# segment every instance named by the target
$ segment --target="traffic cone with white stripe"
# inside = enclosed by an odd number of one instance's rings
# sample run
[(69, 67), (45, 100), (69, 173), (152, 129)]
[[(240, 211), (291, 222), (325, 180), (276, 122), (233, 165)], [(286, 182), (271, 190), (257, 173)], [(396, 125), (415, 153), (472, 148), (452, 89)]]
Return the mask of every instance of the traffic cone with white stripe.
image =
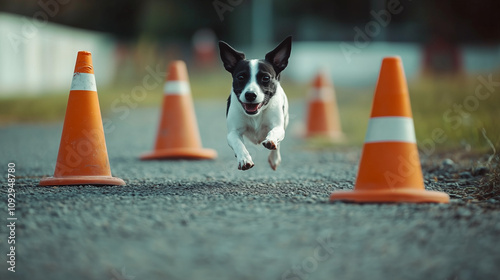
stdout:
[(307, 113), (305, 138), (322, 138), (327, 139), (333, 142), (340, 142), (345, 139), (341, 129), (340, 119), (337, 106), (335, 92), (332, 84), (324, 71), (320, 71), (313, 80), (312, 87), (309, 94), (309, 101)]
[(357, 202), (401, 202), (424, 203), (449, 203), (449, 197), (446, 193), (434, 191), (426, 191), (424, 185), (417, 147), (408, 90), (400, 57), (387, 57), (383, 59), (375, 94), (370, 118), (355, 186), (353, 191), (336, 191), (331, 194), (330, 200), (341, 200)]
[(122, 179), (112, 177), (111, 174), (100, 110), (91, 55), (91, 53), (86, 51), (79, 51), (77, 57), (66, 112), (54, 176), (41, 179), (39, 185), (43, 186), (64, 185), (126, 185)]
[(164, 89), (163, 106), (154, 151), (150, 153), (140, 156), (141, 160), (168, 159), (213, 159), (218, 156), (215, 150), (202, 148), (201, 139), (199, 133), (191, 95), (186, 64), (182, 61), (178, 60), (170, 63)]

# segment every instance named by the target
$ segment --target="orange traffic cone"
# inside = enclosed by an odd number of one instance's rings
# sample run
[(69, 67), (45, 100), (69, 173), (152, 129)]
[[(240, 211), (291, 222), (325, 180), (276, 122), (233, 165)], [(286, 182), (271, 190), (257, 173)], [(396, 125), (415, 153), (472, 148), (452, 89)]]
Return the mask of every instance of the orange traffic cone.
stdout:
[(154, 151), (139, 157), (143, 160), (160, 159), (214, 159), (217, 155), (215, 150), (202, 148), (201, 139), (199, 133), (189, 85), (187, 69), (185, 63), (179, 60), (170, 63), (164, 90), (164, 95), (162, 112), (157, 136)]
[(418, 202), (449, 203), (449, 196), (445, 193), (425, 190), (423, 178), (418, 154), (408, 90), (400, 57), (388, 57), (383, 59), (375, 94), (372, 109), (355, 186), (353, 191), (338, 191), (331, 194), (330, 200), (344, 200), (358, 202)]
[(334, 142), (339, 142), (343, 140), (344, 136), (341, 130), (340, 118), (339, 116), (336, 99), (335, 92), (332, 84), (325, 73), (321, 70), (316, 76), (313, 81), (311, 90), (309, 96), (310, 101), (308, 106), (305, 137), (308, 138), (319, 137), (328, 139)]
[(78, 53), (69, 97), (66, 112), (54, 176), (41, 179), (39, 185), (43, 186), (60, 185), (126, 185), (122, 179), (112, 177), (110, 169), (100, 110), (92, 61), (91, 52), (81, 51)]

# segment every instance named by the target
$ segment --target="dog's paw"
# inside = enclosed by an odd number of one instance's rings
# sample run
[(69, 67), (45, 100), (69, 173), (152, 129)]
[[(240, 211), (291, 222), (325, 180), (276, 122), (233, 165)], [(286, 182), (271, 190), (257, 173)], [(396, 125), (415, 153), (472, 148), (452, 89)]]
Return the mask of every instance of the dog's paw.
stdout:
[(238, 165), (238, 169), (241, 170), (247, 170), (253, 167), (254, 165), (254, 164), (251, 158), (249, 156), (248, 158), (240, 160), (239, 159)]
[(274, 170), (276, 170), (279, 165), (280, 165), (281, 161), (281, 157), (279, 152), (275, 150), (272, 150), (268, 158), (268, 163), (269, 161), (270, 167)]
[(277, 145), (275, 141), (267, 139), (266, 140), (262, 142), (263, 146), (270, 150), (275, 150), (277, 149)]

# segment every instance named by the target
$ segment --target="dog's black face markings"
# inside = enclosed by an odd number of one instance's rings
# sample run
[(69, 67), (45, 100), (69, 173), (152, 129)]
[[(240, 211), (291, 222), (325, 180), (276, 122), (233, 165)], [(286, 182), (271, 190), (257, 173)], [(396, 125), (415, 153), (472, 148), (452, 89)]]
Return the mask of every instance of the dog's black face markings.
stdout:
[(230, 94), (227, 100), (226, 114), (226, 118), (227, 116), (229, 111), (231, 100), (231, 96)]
[(251, 74), (250, 63), (248, 60), (240, 60), (235, 66), (233, 72), (231, 72), (233, 80), (232, 86), (233, 90), (238, 98), (248, 83), (251, 78)]
[[(226, 67), (226, 63), (224, 63), (226, 70), (230, 67), (231, 71), (228, 70), (231, 74), (233, 78), (232, 88), (237, 97), (238, 101), (240, 96), (243, 89), (244, 89), (250, 78), (249, 61), (245, 60), (239, 60), (236, 64)], [(226, 118), (229, 111), (231, 100), (231, 94), (230, 94), (227, 101)], [(225, 56), (222, 54), (223, 50), (221, 47), (221, 57)], [(222, 42), (218, 44), (221, 45)], [(224, 62), (224, 57), (223, 60)]]
[[(246, 94), (245, 90), (251, 82), (255, 82), (258, 86), (260, 90), (264, 95), (264, 99), (259, 103), (254, 104), (258, 104), (259, 108), (267, 105), (270, 99), (275, 95), (279, 81), (279, 75), (276, 75), (273, 65), (264, 60), (255, 60), (251, 61), (247, 60), (240, 60), (234, 68), (232, 73), (233, 81), (232, 87), (233, 91), (244, 108), (247, 114), (251, 115), (256, 114), (259, 110), (252, 111), (248, 111), (245, 109), (246, 105), (241, 101), (240, 96), (242, 94)], [(248, 102), (247, 104), (253, 104), (253, 102)], [(229, 105), (228, 103), (227, 112), (229, 109)]]
[(279, 74), (277, 76), (273, 66), (266, 61), (261, 60), (258, 64), (258, 70), (256, 80), (259, 86), (264, 94), (264, 107), (268, 103), (271, 98), (275, 95), (278, 83), (279, 83)]
[[(236, 95), (239, 96), (248, 84), (252, 77), (250, 76), (255, 75), (255, 80), (261, 89), (264, 94), (272, 94), (276, 91), (277, 83), (279, 78), (274, 70), (273, 66), (266, 62), (262, 60), (258, 61), (257, 67), (256, 71), (252, 71), (250, 61), (246, 60), (241, 60), (236, 66), (232, 74), (233, 80), (233, 89)], [(257, 72), (254, 74), (252, 72)]]

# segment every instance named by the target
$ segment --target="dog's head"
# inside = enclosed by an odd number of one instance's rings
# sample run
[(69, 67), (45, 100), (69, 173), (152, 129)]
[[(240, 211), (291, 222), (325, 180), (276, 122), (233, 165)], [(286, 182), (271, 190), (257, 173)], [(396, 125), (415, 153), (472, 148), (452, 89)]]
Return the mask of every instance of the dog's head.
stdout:
[(280, 74), (287, 66), (291, 51), (291, 45), (292, 37), (290, 36), (284, 40), (273, 50), (267, 53), (264, 60), (253, 59), (249, 60), (245, 59), (245, 54), (236, 50), (226, 43), (222, 41), (219, 42), (220, 54), (224, 67), (232, 75), (233, 79), (232, 88), (247, 115), (257, 115), (262, 109), (266, 107), (269, 101), (276, 92), (278, 86)]

